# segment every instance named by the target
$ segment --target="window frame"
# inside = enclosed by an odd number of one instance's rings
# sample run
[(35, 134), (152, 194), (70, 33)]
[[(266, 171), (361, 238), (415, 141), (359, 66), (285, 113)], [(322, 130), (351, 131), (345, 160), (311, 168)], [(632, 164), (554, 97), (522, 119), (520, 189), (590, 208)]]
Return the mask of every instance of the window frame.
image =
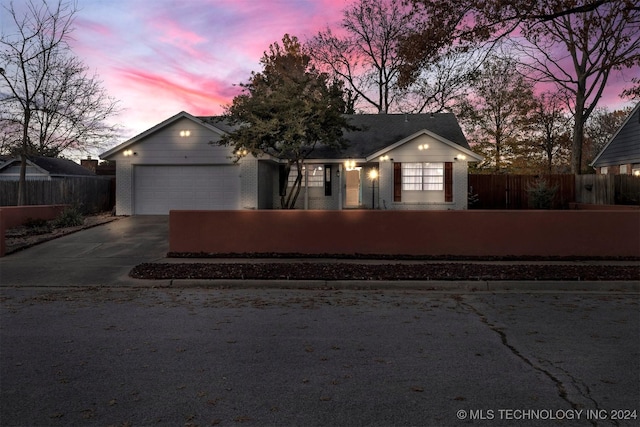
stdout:
[[(445, 162), (403, 162), (401, 165), (401, 185), (402, 191), (421, 191), (425, 192), (438, 191), (440, 192), (445, 190)], [(408, 173), (411, 171), (416, 171), (413, 173)]]
[[(325, 166), (318, 164), (303, 164), (303, 176), (301, 184), (301, 187), (306, 187), (305, 181), (308, 181), (308, 188), (320, 188), (325, 186)], [(297, 176), (297, 165), (292, 165), (289, 173), (287, 187), (291, 188), (293, 185)], [(307, 180), (305, 180), (305, 169), (312, 166), (313, 170), (308, 175)]]

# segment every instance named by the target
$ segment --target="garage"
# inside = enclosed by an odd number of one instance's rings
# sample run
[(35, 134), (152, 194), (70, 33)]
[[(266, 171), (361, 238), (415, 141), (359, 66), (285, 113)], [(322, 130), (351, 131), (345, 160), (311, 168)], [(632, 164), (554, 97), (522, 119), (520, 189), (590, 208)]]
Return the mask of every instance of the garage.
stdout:
[(133, 174), (134, 184), (133, 210), (135, 215), (168, 215), (169, 211), (173, 209), (234, 210), (239, 209), (240, 199), (240, 181), (238, 165), (135, 165)]

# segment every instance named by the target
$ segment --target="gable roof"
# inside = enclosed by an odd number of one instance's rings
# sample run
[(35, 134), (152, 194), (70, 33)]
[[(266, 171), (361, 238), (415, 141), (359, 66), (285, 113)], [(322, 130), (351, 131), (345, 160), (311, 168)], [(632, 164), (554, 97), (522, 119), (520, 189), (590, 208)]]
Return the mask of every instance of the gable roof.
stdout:
[[(396, 146), (422, 134), (427, 134), (449, 145), (459, 148), (464, 152), (478, 159), (482, 158), (471, 151), (470, 147), (454, 114), (450, 113), (437, 113), (435, 114), (363, 114), (345, 115), (351, 125), (359, 129), (354, 131), (346, 131), (343, 136), (348, 142), (347, 148), (341, 151), (322, 145), (317, 146), (309, 159), (334, 159), (355, 158), (372, 159), (378, 153), (392, 146)], [(223, 116), (193, 116), (183, 111), (123, 143), (101, 154), (100, 157), (104, 159), (154, 133), (181, 118), (187, 118), (222, 135), (236, 129), (238, 125), (231, 125)]]
[(640, 163), (640, 103), (638, 103), (631, 112), (628, 117), (594, 160), (590, 166), (597, 167), (636, 163)]
[[(71, 160), (60, 158), (56, 158), (37, 156), (27, 156), (27, 162), (44, 172), (48, 173), (51, 177), (56, 176), (60, 177), (65, 176), (93, 176), (96, 174)], [(4, 163), (0, 164), (0, 171), (6, 169), (15, 164), (19, 164), (21, 160), (15, 157), (3, 157)]]
[(311, 158), (339, 159), (344, 158), (370, 158), (375, 154), (401, 141), (405, 141), (412, 136), (416, 136), (421, 132), (427, 131), (430, 135), (438, 137), (470, 151), (469, 145), (454, 114), (448, 113), (439, 113), (437, 114), (359, 114), (346, 116), (350, 124), (359, 129), (355, 131), (348, 131), (344, 133), (344, 138), (350, 143), (344, 151), (339, 151), (320, 145), (312, 154)]
[(100, 158), (107, 159), (111, 156), (133, 144), (145, 138), (167, 126), (183, 118), (188, 119), (220, 135), (224, 135), (226, 131), (209, 123), (201, 118), (196, 117), (186, 112), (182, 111), (147, 130), (120, 144), (100, 154)]

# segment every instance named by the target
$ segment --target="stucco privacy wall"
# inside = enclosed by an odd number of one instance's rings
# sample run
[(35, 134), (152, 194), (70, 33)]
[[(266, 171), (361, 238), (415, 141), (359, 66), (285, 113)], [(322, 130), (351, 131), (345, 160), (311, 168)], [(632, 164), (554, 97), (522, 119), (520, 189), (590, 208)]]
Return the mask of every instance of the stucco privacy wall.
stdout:
[(37, 219), (50, 220), (56, 218), (68, 205), (38, 205), (36, 206), (20, 206), (4, 207), (0, 208), (0, 257), (5, 255), (6, 248), (5, 243), (5, 233), (6, 229), (22, 225), (30, 219)]
[(487, 257), (497, 256), (580, 257), (640, 257), (640, 212), (627, 211), (347, 211), (170, 211), (170, 251), (181, 253), (245, 253), (360, 254)]

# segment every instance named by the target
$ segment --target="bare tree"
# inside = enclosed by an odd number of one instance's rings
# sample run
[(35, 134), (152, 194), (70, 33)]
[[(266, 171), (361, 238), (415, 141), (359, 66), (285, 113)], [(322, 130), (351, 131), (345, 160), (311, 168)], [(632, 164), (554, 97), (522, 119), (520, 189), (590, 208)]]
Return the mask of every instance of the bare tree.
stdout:
[(611, 72), (640, 64), (640, 8), (636, 0), (560, 0), (552, 2), (534, 2), (523, 0), (491, 0), (480, 2), (476, 0), (463, 0), (452, 2), (445, 0), (412, 0), (420, 17), (421, 29), (405, 39), (400, 51), (406, 62), (400, 79), (411, 81), (421, 66), (454, 46), (469, 48), (481, 42), (493, 43), (519, 30), (529, 43), (525, 52), (529, 57), (530, 70), (537, 74), (539, 81), (551, 82), (571, 97), (570, 108), (574, 115), (571, 167), (574, 174), (581, 171), (584, 124), (598, 103)]
[(374, 108), (380, 113), (387, 113), (397, 101), (398, 97), (402, 92), (396, 85), (401, 65), (401, 61), (398, 54), (398, 45), (401, 40), (412, 32), (413, 24), (413, 16), (411, 8), (406, 7), (401, 0), (358, 0), (343, 11), (342, 27), (346, 32), (345, 36), (338, 36), (329, 28), (320, 32), (307, 43), (314, 60), (323, 68), (330, 70), (334, 75), (344, 80), (357, 96), (369, 106)]
[(547, 92), (537, 97), (532, 116), (533, 145), (542, 151), (546, 160), (546, 173), (552, 173), (555, 165), (562, 164), (565, 160), (568, 166), (568, 153), (570, 153), (571, 137), (568, 129), (571, 119), (565, 108), (565, 102), (557, 93)]
[(12, 33), (3, 33), (0, 37), (0, 106), (0, 119), (3, 123), (0, 130), (11, 131), (20, 128), (20, 135), (4, 135), (3, 140), (19, 142), (12, 150), (21, 156), (21, 167), (17, 205), (26, 204), (26, 156), (33, 154), (57, 155), (70, 148), (80, 149), (88, 144), (92, 145), (113, 135), (116, 128), (105, 124), (105, 119), (115, 112), (115, 102), (106, 96), (97, 79), (86, 75), (87, 68), (72, 55), (68, 43), (76, 10), (74, 5), (59, 0), (55, 7), (46, 2), (28, 1), (24, 15), (19, 15), (12, 3), (5, 9), (13, 21)]
[(435, 62), (426, 64), (414, 82), (406, 88), (400, 108), (403, 112), (412, 113), (430, 112), (435, 113), (454, 110), (470, 89), (479, 74), (482, 61), (484, 54), (476, 52), (454, 52), (442, 56)]
[(624, 2), (612, 2), (585, 13), (565, 15), (547, 21), (524, 32), (527, 44), (520, 49), (528, 59), (527, 64), (529, 74), (535, 76), (539, 81), (552, 83), (563, 93), (570, 95), (568, 105), (574, 116), (573, 126), (571, 168), (573, 173), (580, 173), (583, 166), (584, 125), (597, 105), (607, 84), (610, 73), (614, 70), (633, 66), (640, 63), (640, 40), (637, 36), (640, 32), (640, 11), (631, 11), (625, 7)]

